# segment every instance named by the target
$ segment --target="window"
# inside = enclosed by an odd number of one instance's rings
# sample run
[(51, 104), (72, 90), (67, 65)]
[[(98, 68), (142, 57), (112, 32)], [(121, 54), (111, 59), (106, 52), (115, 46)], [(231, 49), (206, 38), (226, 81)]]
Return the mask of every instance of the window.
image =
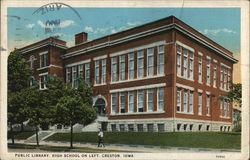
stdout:
[(147, 92), (147, 103), (148, 111), (153, 111), (153, 105), (154, 91), (153, 89), (148, 89)]
[(67, 67), (66, 72), (66, 77), (67, 75), (66, 80), (66, 82), (69, 83), (71, 82), (71, 77), (72, 79), (71, 74), (71, 67)]
[(144, 75), (144, 54), (143, 50), (139, 50), (137, 53), (138, 55), (137, 60), (138, 58), (138, 66), (137, 64), (138, 68), (137, 70), (138, 72), (138, 78), (142, 78)]
[(202, 125), (201, 123), (198, 127), (198, 130), (201, 131), (202, 129)]
[(183, 49), (183, 55), (184, 53), (183, 58), (183, 76), (184, 78), (188, 78), (188, 50), (187, 49)]
[(99, 65), (99, 61), (95, 61), (95, 84), (99, 84), (100, 82), (100, 72)]
[(30, 69), (33, 69), (34, 67), (34, 62), (35, 58), (32, 54), (32, 57), (31, 55), (29, 59), (30, 65)]
[(223, 89), (227, 89), (228, 73), (227, 75), (228, 72), (228, 69), (226, 68), (224, 68), (224, 80)]
[(111, 124), (111, 129), (112, 131), (116, 131), (117, 129), (116, 128), (116, 124)]
[(228, 70), (228, 79), (227, 90), (230, 90), (231, 75), (230, 70)]
[(154, 48), (148, 48), (147, 51), (147, 75), (149, 76), (153, 76), (154, 72)]
[(229, 115), (230, 107), (230, 102), (226, 97), (222, 97), (220, 101), (220, 110), (221, 114), (220, 112), (222, 118), (230, 118), (230, 113)]
[(138, 112), (143, 112), (144, 104), (144, 91), (142, 90), (138, 90)]
[(177, 124), (177, 131), (180, 131), (181, 128), (181, 124)]
[(160, 132), (165, 131), (165, 124), (157, 124), (158, 130)]
[(164, 74), (164, 45), (160, 45), (159, 47), (158, 45), (158, 56), (157, 60), (158, 58), (157, 63), (157, 72), (160, 76), (160, 74)]
[(224, 107), (223, 105), (225, 105), (223, 103), (224, 99), (220, 99), (220, 114), (222, 118), (224, 115), (224, 109), (223, 111)]
[(40, 68), (45, 67), (48, 65), (48, 54), (46, 53), (42, 54), (40, 54)]
[(193, 91), (190, 91), (189, 94), (189, 113), (193, 113)]
[(30, 86), (34, 86), (35, 82), (35, 78), (32, 76), (30, 79)]
[(119, 80), (125, 80), (125, 55), (122, 55), (118, 58), (120, 58), (119, 61), (120, 59), (119, 64), (120, 64), (119, 67), (119, 72), (120, 70), (119, 75)]
[(134, 53), (129, 53), (128, 58), (128, 65), (129, 63), (128, 67), (128, 71), (129, 79), (134, 79)]
[(183, 101), (183, 112), (187, 113), (187, 109), (188, 97), (188, 92), (185, 88), (184, 90)]
[(207, 125), (206, 130), (209, 131), (210, 125)]
[(129, 112), (134, 112), (134, 91), (130, 91), (128, 94), (129, 98), (128, 96), (129, 100), (127, 101), (129, 101), (129, 105), (128, 109), (129, 107)]
[(120, 131), (125, 131), (125, 125), (124, 124), (121, 124), (119, 125)]
[(177, 88), (177, 112), (180, 112), (181, 110), (181, 89), (179, 88)]
[(101, 83), (104, 84), (106, 83), (106, 59), (102, 59), (101, 64), (102, 62), (102, 70)]
[(154, 125), (152, 124), (147, 124), (147, 131), (149, 132), (153, 132), (154, 130)]
[(159, 111), (163, 111), (164, 109), (164, 88), (158, 88), (157, 93), (158, 91), (157, 95), (158, 109)]
[(83, 78), (83, 64), (79, 64), (81, 65), (78, 65), (78, 76), (79, 78)]
[(41, 90), (46, 89), (47, 89), (46, 84), (46, 83), (48, 79), (48, 74), (42, 74), (44, 75), (40, 75), (40, 88)]
[(224, 78), (223, 74), (224, 76), (223, 68), (224, 67), (220, 66), (220, 87), (222, 90), (223, 86), (223, 81), (224, 83), (223, 76)]
[(117, 57), (112, 57), (111, 61), (112, 65), (111, 67), (112, 79), (111, 78), (112, 82), (118, 81), (117, 80)]
[(143, 124), (137, 124), (137, 131), (141, 132), (142, 130), (143, 132)]
[(120, 94), (120, 113), (125, 113), (125, 93), (123, 92), (121, 93)]
[(198, 115), (202, 115), (202, 93), (199, 93), (198, 96)]
[(198, 82), (202, 83), (202, 56), (199, 55), (198, 60)]
[(207, 94), (206, 97), (206, 115), (209, 116), (210, 116), (210, 95)]
[(189, 130), (192, 131), (193, 127), (193, 124), (190, 124), (189, 126)]
[(181, 76), (181, 67), (182, 63), (181, 65), (182, 61), (181, 56), (182, 58), (181, 54), (181, 50), (182, 48), (181, 47), (177, 45), (177, 75), (180, 76)]
[(112, 93), (112, 111), (113, 113), (117, 113), (117, 94), (116, 93)]
[(134, 125), (132, 124), (128, 124), (128, 131), (134, 131)]
[(216, 79), (217, 69), (217, 65), (214, 61), (213, 68), (213, 87), (216, 88)]
[(86, 84), (90, 85), (90, 65), (91, 64), (87, 63), (85, 65), (85, 80)]
[(207, 64), (206, 73), (207, 71), (206, 81), (207, 85), (210, 85), (210, 67), (211, 61), (210, 57), (207, 57)]
[(77, 66), (73, 66), (72, 69), (72, 78), (73, 76), (72, 82), (72, 86), (73, 88), (77, 88), (78, 86), (77, 73)]
[(185, 132), (187, 128), (187, 124), (184, 124), (183, 128), (184, 130)]
[(189, 51), (189, 77), (187, 78), (192, 79), (193, 79), (193, 75), (194, 65), (194, 56), (193, 52)]

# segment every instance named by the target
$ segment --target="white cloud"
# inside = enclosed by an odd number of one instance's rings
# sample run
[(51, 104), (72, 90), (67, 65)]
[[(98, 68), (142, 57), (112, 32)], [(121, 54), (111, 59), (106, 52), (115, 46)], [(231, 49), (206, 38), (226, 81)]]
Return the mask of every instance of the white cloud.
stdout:
[(232, 30), (226, 28), (222, 29), (216, 29), (212, 30), (208, 29), (204, 29), (204, 30), (200, 32), (206, 35), (214, 35), (215, 36), (219, 34), (220, 33), (224, 33), (235, 34), (236, 32)]
[(68, 27), (68, 26), (76, 24), (75, 23), (75, 22), (71, 20), (67, 20), (60, 22), (60, 25), (58, 25), (62, 28)]
[(142, 23), (137, 21), (135, 22), (127, 22), (127, 25), (131, 26), (135, 26), (139, 24), (140, 24)]
[(43, 28), (47, 27), (46, 26), (42, 21), (38, 20), (37, 23), (39, 25)]
[(87, 32), (94, 32), (94, 29), (91, 27), (87, 26), (83, 29)]
[(30, 28), (30, 29), (34, 27), (36, 25), (34, 24), (28, 24), (27, 23), (26, 28)]

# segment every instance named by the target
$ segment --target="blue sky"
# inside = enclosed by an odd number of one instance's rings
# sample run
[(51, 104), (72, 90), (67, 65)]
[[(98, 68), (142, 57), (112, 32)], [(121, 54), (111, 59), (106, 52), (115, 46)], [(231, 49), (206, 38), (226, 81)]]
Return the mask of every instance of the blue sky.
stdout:
[[(51, 36), (55, 36), (66, 41), (68, 46), (72, 46), (74, 43), (74, 35), (83, 31), (88, 32), (88, 39), (91, 40), (107, 35), (140, 25), (173, 15), (175, 16), (189, 25), (226, 48), (235, 53), (240, 53), (240, 8), (160, 8), (74, 8), (74, 10), (70, 8), (61, 8), (57, 10), (51, 11), (41, 14), (43, 12), (38, 12), (34, 13), (38, 8), (18, 8), (8, 8), (8, 46), (11, 51), (14, 47), (19, 48)], [(49, 23), (47, 22), (53, 22), (55, 23)], [(47, 27), (47, 33), (45, 30)]]

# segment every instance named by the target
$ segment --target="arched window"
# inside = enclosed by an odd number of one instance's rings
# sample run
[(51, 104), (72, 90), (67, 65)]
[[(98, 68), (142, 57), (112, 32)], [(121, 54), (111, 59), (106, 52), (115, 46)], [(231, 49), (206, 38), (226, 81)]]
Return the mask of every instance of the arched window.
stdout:
[(34, 67), (34, 62), (35, 58), (32, 54), (32, 56), (30, 56), (29, 60), (30, 64), (30, 68), (33, 69)]

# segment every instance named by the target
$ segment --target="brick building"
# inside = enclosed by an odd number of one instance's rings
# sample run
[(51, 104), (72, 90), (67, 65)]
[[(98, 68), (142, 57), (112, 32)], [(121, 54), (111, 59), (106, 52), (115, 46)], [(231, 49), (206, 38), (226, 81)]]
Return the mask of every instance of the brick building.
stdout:
[[(56, 75), (63, 78), (66, 82), (71, 83), (73, 87), (77, 87), (77, 79), (80, 75), (93, 89), (94, 94), (93, 101), (93, 106), (98, 108), (99, 116), (95, 123), (102, 127), (104, 130), (113, 131), (218, 131), (228, 131), (232, 129), (232, 105), (224, 95), (229, 91), (229, 82), (232, 81), (233, 64), (237, 62), (232, 53), (173, 16), (165, 18), (127, 30), (90, 41), (87, 40), (87, 33), (83, 32), (75, 35), (75, 46), (68, 48), (65, 41), (53, 38), (48, 38), (20, 49), (29, 63), (34, 73), (31, 79), (31, 85), (34, 79), (39, 80), (40, 85), (40, 89), (46, 89), (46, 79), (49, 74)], [(98, 126), (91, 124), (94, 128), (98, 129)], [(84, 132), (88, 126), (82, 128)]]

